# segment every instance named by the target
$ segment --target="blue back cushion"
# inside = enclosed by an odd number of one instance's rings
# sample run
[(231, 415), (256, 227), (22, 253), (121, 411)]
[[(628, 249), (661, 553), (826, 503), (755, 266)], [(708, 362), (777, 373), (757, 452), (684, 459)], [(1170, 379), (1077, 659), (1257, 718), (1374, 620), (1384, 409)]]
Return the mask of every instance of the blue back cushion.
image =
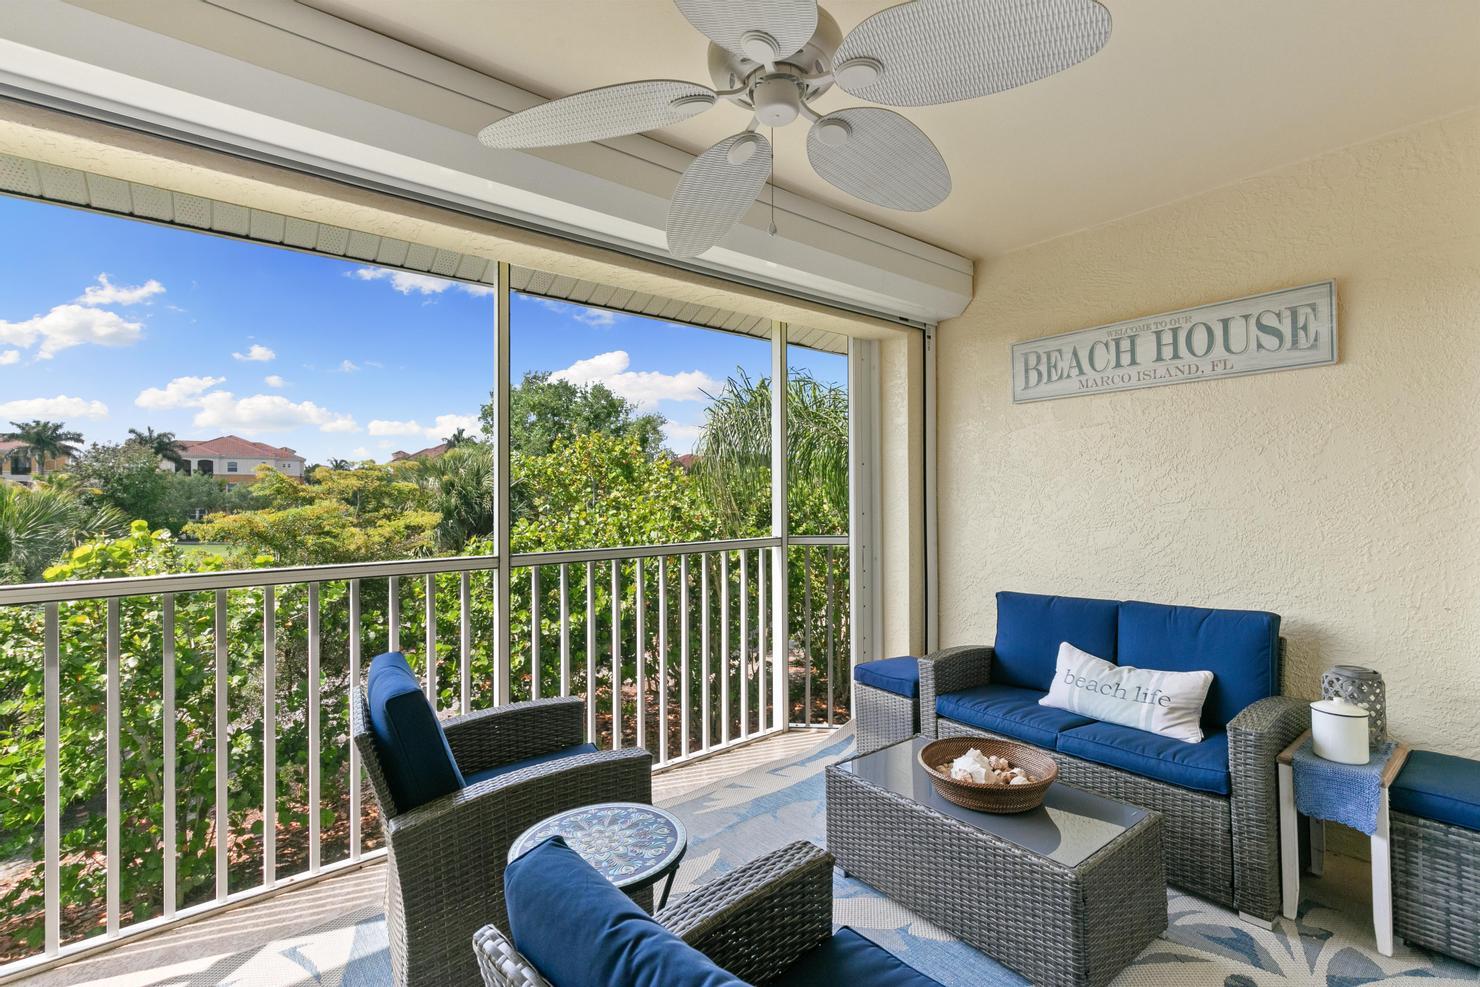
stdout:
[(503, 875), (510, 936), (516, 949), (555, 987), (746, 987), (742, 982), (665, 928), (605, 879), (558, 836), (546, 840), (509, 864)]
[(1142, 668), (1173, 671), (1211, 671), (1215, 676), (1204, 707), (1202, 722), (1205, 730), (1219, 730), (1248, 705), (1279, 692), (1279, 615), (1265, 612), (1209, 609), (1125, 601), (1120, 605), (1118, 664)]
[(1115, 662), (1118, 603), (1113, 601), (1009, 592), (998, 592), (997, 597), (997, 626), (991, 682), (1044, 691), (1050, 689), (1060, 644), (1065, 641), (1106, 661)]
[(367, 680), (367, 696), (371, 729), (384, 773), (399, 812), (404, 812), (464, 787), (464, 780), (454, 759), (441, 725), (404, 656), (397, 651), (378, 656), (372, 661)]

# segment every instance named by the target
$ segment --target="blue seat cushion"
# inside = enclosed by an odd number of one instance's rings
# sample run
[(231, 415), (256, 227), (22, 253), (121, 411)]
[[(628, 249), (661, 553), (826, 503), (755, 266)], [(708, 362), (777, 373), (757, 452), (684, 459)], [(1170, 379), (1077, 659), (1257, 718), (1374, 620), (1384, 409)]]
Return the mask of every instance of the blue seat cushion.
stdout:
[(1112, 723), (1095, 722), (1086, 726), (1076, 727), (1061, 734), (1058, 741), (1058, 750), (1066, 754), (1113, 767), (1180, 787), (1227, 796), (1231, 790), (1227, 733), (1221, 732), (1207, 736), (1202, 742), (1195, 744)]
[(1390, 807), (1396, 811), (1480, 832), (1480, 761), (1428, 751), (1412, 751), (1390, 790)]
[(371, 731), (384, 775), (399, 812), (404, 812), (465, 787), (464, 781), (450, 749), (443, 728), (403, 655), (397, 651), (377, 656), (372, 660), (367, 680), (367, 698)]
[(508, 774), (521, 769), (576, 755), (596, 753), (598, 749), (594, 743), (583, 743), (557, 750), (529, 757), (497, 766), (483, 771), (473, 773), (466, 776), (466, 783), (470, 785), (482, 781)]
[(1279, 693), (1279, 616), (1273, 613), (1238, 610), (1220, 610), (1125, 601), (1119, 608), (1118, 664), (1167, 671), (1210, 671), (1215, 676), (1203, 709), (1202, 721), (1205, 731), (1220, 730), (1249, 704)]
[(1060, 644), (1066, 641), (1078, 648), (1107, 661), (1116, 662), (1118, 603), (1114, 601), (1008, 592), (998, 592), (997, 598), (997, 622), (991, 682), (1047, 691), (1053, 679)]
[(854, 678), (858, 683), (909, 698), (917, 698), (919, 693), (919, 672), (917, 659), (912, 656), (901, 656), (862, 663), (854, 667)]
[(1022, 741), (1051, 750), (1056, 748), (1059, 735), (1065, 730), (1094, 723), (1093, 719), (1067, 710), (1038, 705), (1046, 692), (994, 683), (942, 695), (936, 700), (937, 714), (950, 720)]
[(521, 855), (504, 870), (504, 885), (510, 937), (515, 947), (555, 987), (746, 987), (743, 983), (664, 927), (596, 871), (557, 835)]
[(831, 937), (805, 954), (770, 984), (774, 987), (940, 987), (939, 982), (920, 973), (907, 965), (886, 950), (844, 925)]

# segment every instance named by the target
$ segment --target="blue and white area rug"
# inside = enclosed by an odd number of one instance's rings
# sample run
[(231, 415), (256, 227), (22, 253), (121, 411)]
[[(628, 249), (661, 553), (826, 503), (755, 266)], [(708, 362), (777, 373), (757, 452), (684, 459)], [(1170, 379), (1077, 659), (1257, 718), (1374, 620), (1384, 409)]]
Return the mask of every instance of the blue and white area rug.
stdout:
[[(1372, 984), (1480, 984), (1480, 970), (1400, 944), (1394, 957), (1381, 957), (1374, 948), (1368, 914), (1362, 902), (1323, 902), (1321, 886), (1308, 890), (1298, 921), (1280, 920), (1270, 932), (1239, 921), (1234, 914), (1174, 891), (1169, 895), (1169, 929), (1114, 981), (1124, 987), (1182, 987), (1189, 984), (1240, 987), (1289, 984), (1353, 987)], [(666, 803), (687, 825), (692, 842), (675, 884), (675, 895), (713, 880), (756, 856), (801, 838), (825, 845), (823, 768), (852, 752), (852, 731), (844, 728), (812, 752), (719, 781)], [(356, 910), (318, 928), (221, 961), (179, 979), (152, 980), (154, 984), (308, 985), (370, 987), (390, 982), (383, 916), (373, 907)], [(851, 926), (948, 987), (1025, 984), (1019, 976), (860, 883), (839, 876), (835, 878), (835, 922)]]

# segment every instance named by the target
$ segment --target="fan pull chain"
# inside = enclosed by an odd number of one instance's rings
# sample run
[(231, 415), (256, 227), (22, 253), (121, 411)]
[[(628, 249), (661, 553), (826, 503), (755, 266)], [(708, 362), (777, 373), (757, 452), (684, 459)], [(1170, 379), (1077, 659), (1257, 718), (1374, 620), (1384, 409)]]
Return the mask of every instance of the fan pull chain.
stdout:
[(770, 137), (772, 156), (770, 166), (770, 221), (768, 232), (771, 237), (775, 237), (778, 231), (775, 219), (775, 149), (774, 128), (770, 128)]

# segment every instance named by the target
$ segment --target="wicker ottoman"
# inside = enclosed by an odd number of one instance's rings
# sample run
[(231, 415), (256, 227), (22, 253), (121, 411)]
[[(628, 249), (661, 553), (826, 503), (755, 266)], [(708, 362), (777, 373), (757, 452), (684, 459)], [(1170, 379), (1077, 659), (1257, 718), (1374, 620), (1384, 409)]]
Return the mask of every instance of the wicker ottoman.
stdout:
[(1394, 931), (1405, 940), (1474, 965), (1480, 965), (1480, 761), (1425, 751), (1413, 751), (1390, 789), (1390, 833)]
[(919, 738), (845, 760), (826, 769), (827, 846), (847, 874), (867, 884), (1040, 985), (1105, 985), (1168, 926), (1160, 814), (1059, 783), (1051, 787), (1044, 807), (1018, 815), (987, 815), (962, 808), (939, 798), (915, 756), (927, 739)]
[(854, 668), (854, 718), (856, 725), (858, 753), (867, 753), (914, 736), (920, 731), (918, 660), (910, 655), (861, 663)]

